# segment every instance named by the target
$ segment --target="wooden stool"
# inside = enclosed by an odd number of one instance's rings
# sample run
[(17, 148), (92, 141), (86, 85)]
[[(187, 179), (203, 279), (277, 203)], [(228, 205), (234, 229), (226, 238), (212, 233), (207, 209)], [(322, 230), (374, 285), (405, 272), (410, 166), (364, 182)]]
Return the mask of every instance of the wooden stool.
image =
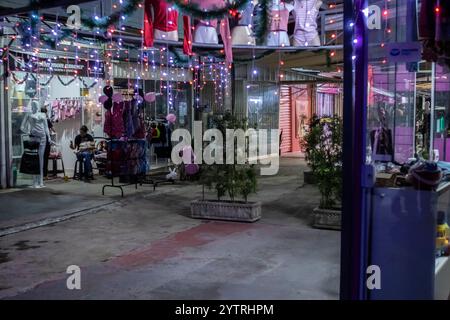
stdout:
[[(57, 177), (57, 175), (61, 173), (65, 175), (65, 170), (63, 160), (61, 155), (59, 155), (55, 157), (49, 157), (49, 160), (52, 160), (52, 170), (51, 172), (53, 177)], [(62, 169), (58, 170), (58, 165), (57, 161), (60, 160)]]

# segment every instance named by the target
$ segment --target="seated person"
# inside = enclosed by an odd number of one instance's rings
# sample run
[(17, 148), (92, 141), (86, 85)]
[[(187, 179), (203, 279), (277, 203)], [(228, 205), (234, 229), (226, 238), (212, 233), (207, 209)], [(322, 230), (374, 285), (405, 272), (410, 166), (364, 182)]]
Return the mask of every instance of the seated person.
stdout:
[(93, 150), (95, 149), (95, 145), (93, 137), (88, 133), (88, 129), (84, 124), (80, 129), (79, 134), (75, 138), (75, 144), (72, 140), (70, 143), (70, 148), (75, 150), (77, 158), (80, 162), (83, 162), (84, 168), (84, 173), (85, 179), (87, 182), (89, 178), (92, 178), (92, 166), (91, 161), (93, 157)]

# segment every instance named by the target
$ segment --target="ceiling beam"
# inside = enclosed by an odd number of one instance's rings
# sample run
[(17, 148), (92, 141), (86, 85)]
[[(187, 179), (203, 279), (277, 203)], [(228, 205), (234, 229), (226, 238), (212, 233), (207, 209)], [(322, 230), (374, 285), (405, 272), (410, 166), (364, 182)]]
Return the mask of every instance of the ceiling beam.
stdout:
[(75, 5), (84, 3), (89, 2), (93, 2), (93, 0), (40, 0), (36, 1), (31, 1), (28, 5), (21, 7), (13, 8), (0, 6), (0, 17), (27, 13), (31, 11), (38, 10), (47, 9), (51, 8), (64, 6)]

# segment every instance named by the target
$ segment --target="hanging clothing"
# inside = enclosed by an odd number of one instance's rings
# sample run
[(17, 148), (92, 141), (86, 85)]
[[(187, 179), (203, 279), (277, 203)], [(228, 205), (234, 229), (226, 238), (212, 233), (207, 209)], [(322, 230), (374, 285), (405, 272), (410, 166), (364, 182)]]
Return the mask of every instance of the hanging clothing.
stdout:
[(287, 32), (288, 29), (289, 11), (286, 7), (282, 9), (278, 10), (271, 10), (270, 13), (270, 31), (283, 31)]
[[(224, 18), (220, 20), (219, 31), (221, 36), (224, 47), (225, 59), (227, 63), (232, 63), (233, 59), (232, 54), (231, 35), (228, 18)], [(202, 9), (206, 11), (209, 10), (220, 8), (225, 6), (225, 0), (191, 0), (191, 4), (196, 4)], [(218, 19), (212, 19), (210, 20), (198, 20), (197, 27), (209, 27), (216, 29), (218, 24)], [(218, 43), (215, 40), (209, 37), (203, 39), (200, 34), (197, 34), (200, 30), (197, 28), (195, 35), (195, 41), (201, 43)], [(209, 42), (208, 39), (214, 41)]]
[(124, 104), (123, 121), (125, 128), (126, 137), (131, 138), (133, 135), (135, 130), (134, 128), (133, 115), (132, 110), (133, 106), (132, 105), (129, 101), (125, 101)]
[(317, 18), (322, 1), (320, 0), (295, 0), (294, 5), (294, 10), (293, 14), (295, 19), (295, 25), (293, 37), (294, 37), (294, 46), (320, 46), (320, 39), (317, 30)]
[(232, 45), (255, 45), (256, 41), (251, 28), (253, 16), (254, 6), (252, 2), (253, 1), (249, 1), (247, 5), (240, 12), (238, 23), (232, 30)]
[(190, 22), (190, 17), (186, 16), (183, 16), (183, 32), (184, 36), (183, 41), (183, 53), (189, 56), (193, 56), (192, 45), (192, 32)]
[(114, 138), (118, 138), (122, 137), (125, 131), (123, 116), (125, 108), (123, 101), (119, 103), (115, 102), (113, 104), (113, 108), (107, 110), (105, 114), (104, 131), (109, 137)]
[[(173, 8), (170, 4), (164, 0), (146, 0), (144, 6), (144, 45), (148, 47), (152, 47), (154, 40), (154, 29), (166, 32), (177, 31), (178, 29), (178, 11)], [(153, 7), (154, 19), (153, 21), (152, 17), (152, 9)]]
[(243, 10), (240, 11), (240, 15), (238, 23), (238, 26), (248, 26), (252, 24), (254, 6), (252, 1), (249, 1), (247, 5), (245, 6)]
[(149, 167), (146, 154), (146, 140), (133, 140), (131, 139), (127, 141), (117, 140), (112, 140), (107, 142), (108, 146), (107, 160), (106, 166), (107, 174), (111, 176), (141, 175), (146, 173)]
[[(144, 46), (149, 47), (153, 47), (155, 36), (155, 29), (164, 32), (176, 32), (178, 37), (178, 11), (170, 4), (165, 0), (145, 0), (144, 9)], [(183, 16), (183, 28), (184, 32), (183, 49), (184, 54), (188, 55), (192, 55), (192, 39), (190, 21), (189, 16)], [(154, 19), (152, 17), (152, 9), (153, 7)]]
[(50, 139), (50, 135), (49, 130), (47, 124), (47, 118), (45, 113), (39, 112), (35, 112), (37, 113), (33, 113), (28, 116), (28, 120), (30, 127), (30, 136), (36, 137), (39, 138), (46, 138)]
[(271, 46), (290, 46), (290, 41), (289, 37), (287, 33), (288, 27), (288, 23), (290, 10), (286, 4), (274, 5), (270, 11), (270, 17), (269, 32), (266, 41), (266, 45)]

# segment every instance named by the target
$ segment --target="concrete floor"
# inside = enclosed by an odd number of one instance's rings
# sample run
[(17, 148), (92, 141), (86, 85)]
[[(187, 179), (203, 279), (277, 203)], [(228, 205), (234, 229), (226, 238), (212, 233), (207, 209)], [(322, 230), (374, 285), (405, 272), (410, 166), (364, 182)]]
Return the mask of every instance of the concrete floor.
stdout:
[[(7, 299), (332, 299), (338, 299), (340, 232), (310, 228), (311, 210), (319, 201), (317, 190), (311, 185), (302, 186), (301, 174), (305, 164), (298, 158), (284, 158), (281, 163), (281, 170), (277, 176), (260, 178), (258, 192), (251, 200), (263, 201), (262, 220), (252, 224), (228, 222), (195, 220), (188, 217), (190, 200), (201, 197), (202, 187), (192, 183), (159, 186), (155, 193), (150, 186), (140, 187), (137, 191), (130, 187), (125, 190), (126, 197), (122, 200), (114, 190), (108, 196), (101, 196), (100, 181), (87, 185), (79, 182), (49, 183), (47, 189), (0, 193), (1, 212), (0, 225), (5, 230), (13, 228), (15, 223), (34, 222), (66, 216), (70, 219), (18, 232), (0, 237), (0, 298)], [(81, 290), (67, 290), (66, 285), (66, 267), (73, 264), (81, 266)], [(43, 199), (36, 208), (26, 213), (22, 211), (27, 206), (17, 203), (29, 199)], [(79, 210), (82, 205), (93, 206), (95, 210)], [(56, 203), (48, 203), (52, 197), (57, 198)], [(72, 217), (71, 211), (83, 213)], [(50, 213), (46, 215), (47, 204)]]

